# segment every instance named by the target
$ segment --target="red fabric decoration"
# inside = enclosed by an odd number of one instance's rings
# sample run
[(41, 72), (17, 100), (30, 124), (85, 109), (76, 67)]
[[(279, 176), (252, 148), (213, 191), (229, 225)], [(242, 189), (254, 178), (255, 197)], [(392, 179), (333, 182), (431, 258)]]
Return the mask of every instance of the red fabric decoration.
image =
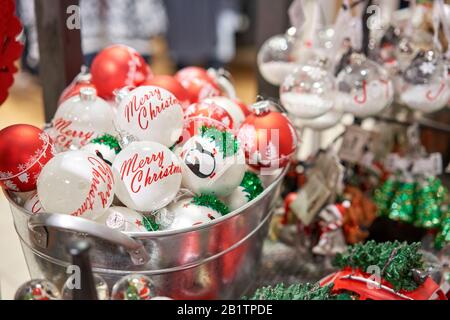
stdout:
[(14, 64), (14, 62), (21, 56), (23, 49), (23, 45), (17, 40), (17, 36), (22, 32), (22, 26), (19, 20), (15, 15), (15, 0), (0, 0), (0, 105), (8, 98), (8, 90), (12, 85), (14, 80), (13, 75), (18, 70)]

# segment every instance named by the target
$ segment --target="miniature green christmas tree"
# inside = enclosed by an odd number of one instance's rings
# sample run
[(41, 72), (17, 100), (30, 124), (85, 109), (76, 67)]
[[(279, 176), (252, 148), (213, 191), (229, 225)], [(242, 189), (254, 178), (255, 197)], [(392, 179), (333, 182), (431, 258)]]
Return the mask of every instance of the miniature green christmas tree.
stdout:
[(420, 243), (407, 244), (407, 243), (401, 243), (397, 241), (393, 242), (377, 243), (374, 241), (369, 241), (364, 244), (356, 244), (348, 248), (347, 252), (341, 254), (337, 254), (333, 265), (341, 268), (350, 267), (354, 269), (359, 269), (364, 272), (370, 267), (378, 266), (382, 272), (380, 276), (390, 283), (396, 291), (401, 290), (411, 291), (416, 289), (419, 284), (415, 280), (413, 274), (413, 270), (419, 270), (423, 269), (424, 264), (421, 253), (419, 253)]

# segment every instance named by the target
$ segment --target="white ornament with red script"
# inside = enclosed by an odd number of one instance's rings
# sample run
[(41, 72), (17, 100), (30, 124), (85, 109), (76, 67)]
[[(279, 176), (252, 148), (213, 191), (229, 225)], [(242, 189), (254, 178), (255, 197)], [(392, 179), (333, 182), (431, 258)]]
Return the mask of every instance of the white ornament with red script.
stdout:
[(105, 213), (95, 221), (99, 223), (105, 225), (110, 228), (116, 230), (124, 232), (148, 232), (144, 225), (143, 216), (139, 213), (135, 211), (125, 207), (114, 206), (109, 208)]
[(183, 127), (183, 112), (181, 104), (173, 94), (163, 88), (152, 86), (142, 86), (133, 90), (124, 98), (120, 102), (115, 121), (117, 129), (134, 136), (141, 141), (154, 141), (169, 147), (173, 146), (181, 136)]
[(193, 198), (187, 198), (176, 202), (169, 205), (165, 213), (164, 221), (165, 219), (166, 221), (164, 228), (166, 230), (176, 230), (190, 227), (210, 222), (215, 220), (223, 216), (218, 212), (208, 207), (204, 206), (200, 206), (193, 203)]
[(116, 180), (116, 195), (123, 204), (132, 209), (139, 211), (148, 212), (160, 209), (170, 203), (174, 198), (180, 188), (182, 177), (181, 169), (178, 158), (166, 147), (159, 143), (147, 141), (142, 141), (131, 143), (118, 154), (113, 164), (113, 170)]
[(37, 179), (44, 165), (52, 158), (55, 153), (53, 144), (48, 134), (37, 127), (25, 124), (16, 124), (0, 130), (0, 186), (8, 190), (18, 192), (25, 192), (35, 190)]
[(65, 214), (91, 219), (95, 219), (104, 213), (110, 206), (114, 197), (115, 186), (113, 174), (109, 166), (103, 160), (96, 156), (84, 151), (77, 150), (64, 152), (57, 155), (44, 167), (38, 180), (37, 188), (39, 198), (43, 207), (46, 212)]
[[(183, 178), (182, 183), (184, 187), (197, 194), (214, 194), (217, 196), (226, 196), (232, 193), (237, 186), (241, 183), (246, 169), (245, 158), (243, 150), (238, 145), (238, 141), (234, 142), (235, 137), (231, 134), (227, 135), (217, 130), (209, 129), (213, 135), (196, 135), (189, 139), (177, 152), (181, 161)], [(229, 147), (226, 151), (221, 147), (223, 139), (217, 142), (210, 137), (216, 134), (222, 137), (228, 137), (233, 140), (228, 143)]]
[(338, 92), (336, 97), (337, 103), (344, 107), (344, 111), (351, 113), (358, 117), (364, 117), (376, 115), (386, 108), (391, 105), (394, 95), (394, 87), (392, 82), (389, 78), (386, 70), (374, 62), (368, 59), (363, 54), (355, 53), (350, 56), (350, 64), (345, 67), (337, 76), (336, 81)]
[(30, 212), (34, 215), (39, 213), (44, 212), (37, 193), (35, 190), (25, 202), (23, 206), (26, 211)]
[(238, 133), (238, 138), (244, 149), (248, 165), (256, 169), (265, 168), (266, 173), (286, 166), (289, 162), (297, 147), (297, 134), (293, 125), (285, 115), (276, 111), (271, 111), (277, 108), (275, 104), (270, 101), (261, 101), (251, 105), (254, 113), (247, 117), (240, 129)]
[(229, 127), (233, 129), (237, 130), (245, 119), (246, 116), (243, 111), (241, 107), (238, 103), (227, 97), (217, 96), (218, 97), (213, 97), (203, 100), (204, 103), (209, 103), (214, 104), (220, 107), (226, 111), (231, 117), (233, 123)]
[(60, 152), (70, 150), (76, 150), (88, 144), (93, 139), (104, 134), (115, 134), (113, 112), (108, 103), (96, 95), (95, 89), (89, 88), (82, 88), (79, 95), (71, 98), (62, 103), (58, 109), (52, 121), (52, 128), (48, 131), (54, 141), (56, 149)]

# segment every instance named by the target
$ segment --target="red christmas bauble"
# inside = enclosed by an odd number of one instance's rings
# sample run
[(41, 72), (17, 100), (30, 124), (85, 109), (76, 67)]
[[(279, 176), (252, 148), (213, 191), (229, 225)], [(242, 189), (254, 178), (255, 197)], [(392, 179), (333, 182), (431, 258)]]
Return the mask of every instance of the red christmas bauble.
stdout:
[(36, 182), (42, 168), (54, 155), (54, 148), (51, 140), (47, 133), (36, 127), (25, 124), (18, 124), (7, 127), (0, 131), (0, 185), (6, 189), (12, 191), (24, 192), (36, 189)]
[(155, 75), (154, 77), (146, 80), (144, 82), (142, 85), (147, 86), (155, 86), (163, 88), (175, 95), (175, 96), (180, 102), (183, 106), (187, 106), (189, 103), (188, 93), (184, 87), (172, 76), (166, 75)]
[(249, 116), (251, 113), (248, 107), (245, 103), (238, 99), (234, 99), (233, 101), (239, 106), (245, 117)]
[(79, 95), (82, 88), (87, 88), (85, 87), (96, 89), (92, 82), (92, 78), (91, 74), (83, 72), (79, 73), (75, 78), (69, 86), (65, 88), (63, 92), (61, 94), (58, 101), (58, 106), (70, 98)]
[(193, 103), (197, 102), (209, 97), (218, 96), (222, 94), (221, 90), (217, 83), (208, 75), (207, 71), (201, 68), (197, 67), (187, 67), (182, 69), (175, 74), (175, 77), (186, 90), (188, 93), (189, 101)]
[(252, 106), (254, 113), (247, 117), (238, 132), (238, 138), (245, 151), (248, 163), (252, 167), (256, 169), (263, 168), (275, 169), (286, 166), (289, 162), (296, 149), (297, 143), (297, 135), (293, 125), (290, 121), (284, 114), (270, 110), (272, 103), (268, 101), (261, 101)]
[(110, 101), (114, 98), (114, 90), (128, 86), (135, 87), (140, 85), (147, 79), (152, 76), (151, 69), (140, 54), (132, 48), (122, 45), (114, 45), (102, 50), (95, 58), (91, 67), (92, 81), (97, 89), (99, 96)]

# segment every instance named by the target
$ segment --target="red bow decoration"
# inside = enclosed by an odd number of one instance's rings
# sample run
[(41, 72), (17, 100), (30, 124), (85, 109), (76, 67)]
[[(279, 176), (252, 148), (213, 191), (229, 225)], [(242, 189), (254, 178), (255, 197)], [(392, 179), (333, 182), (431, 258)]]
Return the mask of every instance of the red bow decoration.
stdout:
[(0, 105), (5, 101), (8, 95), (8, 90), (12, 85), (14, 80), (13, 75), (18, 70), (14, 64), (14, 63), (21, 55), (23, 50), (23, 46), (17, 39), (17, 37), (21, 32), (23, 28), (19, 20), (15, 14), (15, 0), (0, 0)]

